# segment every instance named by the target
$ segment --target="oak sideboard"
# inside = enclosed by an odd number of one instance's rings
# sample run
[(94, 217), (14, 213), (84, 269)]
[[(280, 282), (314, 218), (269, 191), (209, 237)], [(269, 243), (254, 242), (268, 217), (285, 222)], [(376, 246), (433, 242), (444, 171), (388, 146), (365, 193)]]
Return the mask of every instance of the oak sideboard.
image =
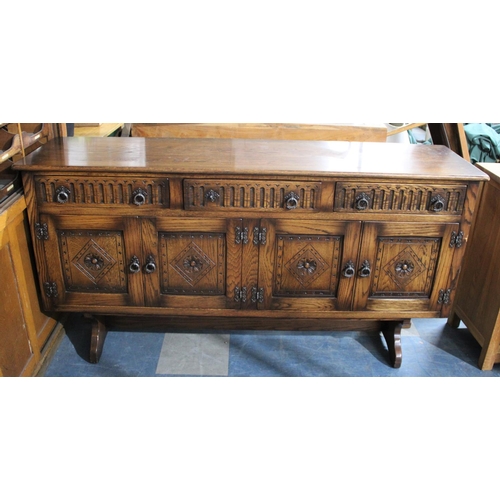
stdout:
[(90, 362), (99, 361), (107, 329), (120, 324), (133, 329), (162, 329), (169, 325), (271, 330), (374, 330), (384, 334), (392, 367), (402, 365), (401, 331), (414, 317), (447, 317), (452, 303), (478, 195), (488, 176), (444, 146), (320, 141), (210, 139), (114, 138), (55, 138), (14, 166), (22, 173), (43, 304), (46, 311), (83, 312), (92, 319)]

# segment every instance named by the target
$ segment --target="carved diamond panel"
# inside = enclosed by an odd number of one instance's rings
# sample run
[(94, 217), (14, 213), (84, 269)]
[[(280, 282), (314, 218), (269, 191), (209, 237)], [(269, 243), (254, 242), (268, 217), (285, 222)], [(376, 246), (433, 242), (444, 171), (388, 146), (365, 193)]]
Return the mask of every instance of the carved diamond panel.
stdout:
[(65, 283), (67, 291), (118, 293), (126, 292), (127, 285), (124, 264), (123, 234), (119, 231), (86, 231), (67, 230), (58, 232)]
[(374, 270), (370, 297), (429, 297), (431, 292), (441, 242), (440, 238), (402, 238), (380, 237), (378, 241), (377, 257)]
[(337, 294), (339, 264), (341, 255), (342, 237), (330, 235), (288, 235), (277, 235), (276, 242), (276, 262), (274, 280), (272, 284), (274, 296), (304, 296), (333, 297)]
[(194, 286), (215, 267), (216, 264), (194, 243), (192, 241), (183, 251), (174, 258), (171, 265), (190, 285)]
[(223, 295), (225, 291), (226, 256), (225, 243), (225, 237), (223, 233), (191, 233), (174, 232), (170, 233), (160, 233), (160, 262), (161, 294), (184, 295)]
[(424, 265), (415, 253), (410, 247), (407, 247), (393, 258), (384, 268), (384, 270), (393, 281), (402, 289), (419, 276), (425, 269)]
[(290, 260), (285, 264), (285, 268), (305, 287), (320, 277), (329, 267), (328, 265), (321, 256), (311, 245), (307, 245)]
[(94, 283), (96, 283), (116, 264), (116, 260), (114, 259), (92, 239), (91, 239), (72, 260), (74, 266)]

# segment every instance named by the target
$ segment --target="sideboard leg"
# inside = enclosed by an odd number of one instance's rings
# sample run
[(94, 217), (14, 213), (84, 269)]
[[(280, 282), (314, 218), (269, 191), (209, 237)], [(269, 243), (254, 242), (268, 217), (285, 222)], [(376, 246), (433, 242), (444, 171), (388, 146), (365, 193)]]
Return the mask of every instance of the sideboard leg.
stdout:
[(452, 309), (448, 318), (447, 323), (450, 326), (454, 328), (458, 328), (461, 320), (460, 318), (454, 309)]
[(90, 362), (95, 364), (99, 362), (102, 352), (104, 343), (107, 333), (107, 329), (103, 322), (96, 317), (90, 316), (92, 323), (91, 339), (90, 352)]
[(382, 328), (382, 332), (387, 343), (391, 363), (394, 368), (400, 368), (402, 361), (401, 329), (402, 329), (406, 321), (388, 321), (383, 323)]

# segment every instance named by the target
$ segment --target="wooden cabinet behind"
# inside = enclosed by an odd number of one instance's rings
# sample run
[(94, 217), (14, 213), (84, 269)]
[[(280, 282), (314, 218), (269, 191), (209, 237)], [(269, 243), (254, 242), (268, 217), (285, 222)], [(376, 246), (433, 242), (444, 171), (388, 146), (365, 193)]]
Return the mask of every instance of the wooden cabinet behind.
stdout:
[(41, 359), (43, 347), (57, 323), (55, 319), (41, 312), (35, 277), (33, 273), (33, 261), (29, 251), (30, 240), (24, 195), (19, 194), (9, 199), (0, 210), (0, 337), (0, 375), (7, 376), (32, 375), (37, 368)]
[(484, 188), (479, 204), (472, 240), (468, 246), (458, 287), (456, 297), (449, 320), (451, 326), (458, 327), (461, 319), (482, 348), (478, 362), (479, 367), (483, 370), (491, 370), (495, 363), (500, 363), (500, 274), (498, 270), (498, 261), (500, 254), (500, 164), (484, 163), (476, 165), (489, 175), (491, 180)]

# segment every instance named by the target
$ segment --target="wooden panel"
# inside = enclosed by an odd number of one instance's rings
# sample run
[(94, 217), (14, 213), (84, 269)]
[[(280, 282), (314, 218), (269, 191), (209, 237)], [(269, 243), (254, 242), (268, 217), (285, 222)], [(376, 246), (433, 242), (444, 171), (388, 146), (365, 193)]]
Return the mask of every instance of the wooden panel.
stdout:
[(12, 250), (10, 244), (1, 246), (0, 251), (1, 286), (0, 287), (0, 307), (2, 326), (0, 329), (0, 369), (3, 376), (17, 376), (21, 374), (32, 354), (29, 337), (25, 320), (24, 315), (21, 293), (19, 288), (19, 284), (14, 271), (14, 265), (12, 257)]
[(186, 233), (175, 232), (171, 233), (160, 233), (161, 277), (161, 293), (179, 295), (222, 295), (225, 291), (225, 235), (221, 233)]
[(123, 231), (84, 230), (80, 229), (74, 230), (65, 229), (56, 231), (59, 241), (65, 285), (65, 289), (70, 292), (117, 293), (125, 293), (127, 288), (124, 257), (125, 253)]
[(278, 234), (277, 239), (276, 278), (272, 292), (274, 296), (308, 296), (335, 297), (337, 293), (341, 252), (342, 236), (303, 235)]
[(376, 263), (374, 263), (373, 276), (370, 292), (370, 298), (383, 297), (424, 297), (429, 298), (432, 289), (439, 251), (441, 243), (441, 238), (379, 237), (378, 242)]
[(207, 123), (191, 124), (174, 123), (170, 124), (140, 124), (136, 123), (132, 125), (131, 133), (132, 137), (159, 137), (182, 138), (224, 138), (257, 139), (304, 140), (353, 141), (364, 141), (385, 142), (387, 137), (387, 127), (382, 124), (374, 125), (364, 124), (331, 124), (327, 125), (301, 124), (214, 124)]

